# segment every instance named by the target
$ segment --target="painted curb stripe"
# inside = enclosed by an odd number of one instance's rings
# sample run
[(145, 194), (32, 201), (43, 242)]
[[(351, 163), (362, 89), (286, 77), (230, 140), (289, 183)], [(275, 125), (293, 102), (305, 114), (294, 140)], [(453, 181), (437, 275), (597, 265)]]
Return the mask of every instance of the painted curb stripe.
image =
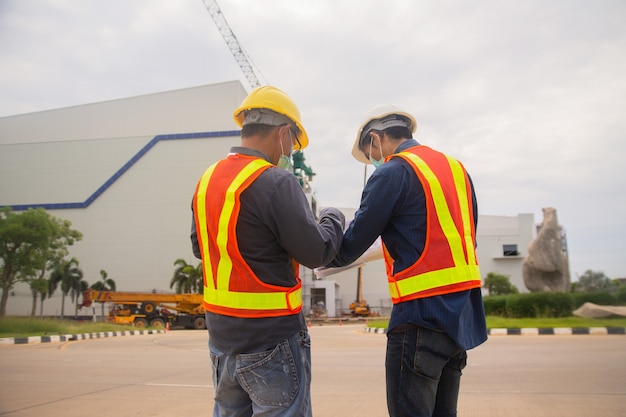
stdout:
[(75, 334), (44, 336), (23, 337), (11, 338), (0, 338), (0, 345), (11, 344), (47, 343), (83, 340), (132, 335), (147, 335), (165, 333), (165, 330), (140, 330), (136, 331), (104, 332), (97, 333)]
[[(612, 335), (626, 335), (626, 328), (620, 327), (602, 327), (580, 328), (575, 327), (573, 328), (494, 328), (488, 329), (488, 335), (493, 336), (515, 335), (519, 335), (523, 336), (528, 335)], [(374, 328), (366, 327), (365, 330), (368, 333), (375, 333), (386, 334), (387, 330), (386, 328)]]

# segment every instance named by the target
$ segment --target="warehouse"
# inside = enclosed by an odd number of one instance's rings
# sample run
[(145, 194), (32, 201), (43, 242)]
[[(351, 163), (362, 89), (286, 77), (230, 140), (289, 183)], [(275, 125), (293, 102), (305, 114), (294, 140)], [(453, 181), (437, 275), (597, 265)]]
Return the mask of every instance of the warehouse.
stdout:
[[(56, 217), (70, 220), (74, 228), (83, 233), (83, 240), (70, 248), (71, 255), (79, 260), (85, 278), (90, 284), (98, 281), (102, 269), (115, 281), (119, 290), (171, 292), (169, 285), (174, 269), (174, 261), (179, 258), (196, 265), (189, 242), (191, 218), (190, 204), (196, 182), (204, 170), (226, 154), (231, 146), (239, 144), (239, 130), (232, 117), (232, 112), (248, 93), (238, 80), (222, 83), (59, 109), (0, 118), (0, 205), (22, 210), (32, 207), (43, 207)], [(515, 217), (480, 216), (478, 229), (479, 255), (483, 276), (492, 271), (511, 275), (512, 283), (523, 291), (521, 268), (526, 248), (535, 235), (533, 215), (520, 215)], [(314, 277), (313, 271), (304, 271), (306, 309), (320, 301), (324, 303), (330, 317), (345, 313), (356, 295), (357, 268), (323, 278)], [(387, 314), (391, 306), (382, 261), (376, 260), (363, 266), (363, 295), (374, 311)], [(7, 314), (30, 314), (31, 295), (27, 285), (19, 284), (9, 299)], [(44, 304), (44, 315), (60, 314), (60, 290)], [(311, 190), (306, 193), (315, 208), (318, 204)], [(355, 209), (343, 209), (349, 220)], [(73, 310), (66, 308), (66, 314), (73, 314)]]

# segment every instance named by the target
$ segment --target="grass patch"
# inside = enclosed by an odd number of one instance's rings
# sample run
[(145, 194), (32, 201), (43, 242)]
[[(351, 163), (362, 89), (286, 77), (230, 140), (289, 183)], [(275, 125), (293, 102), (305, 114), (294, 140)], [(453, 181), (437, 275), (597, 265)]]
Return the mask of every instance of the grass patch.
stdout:
[[(538, 328), (579, 327), (583, 328), (594, 327), (626, 327), (626, 318), (588, 319), (574, 316), (559, 318), (507, 318), (495, 316), (487, 316), (487, 328)], [(375, 328), (387, 328), (389, 320), (368, 320), (368, 327)]]
[(591, 327), (626, 327), (626, 318), (616, 318), (594, 319), (585, 318), (574, 316), (558, 318), (506, 318), (494, 316), (487, 316), (487, 328), (537, 328), (580, 327), (584, 328)]
[(84, 322), (46, 318), (18, 317), (2, 317), (0, 320), (0, 338), (39, 336), (74, 334), (137, 330), (137, 329), (131, 326), (100, 322)]
[(388, 326), (389, 320), (368, 320), (368, 327), (373, 328), (387, 328)]

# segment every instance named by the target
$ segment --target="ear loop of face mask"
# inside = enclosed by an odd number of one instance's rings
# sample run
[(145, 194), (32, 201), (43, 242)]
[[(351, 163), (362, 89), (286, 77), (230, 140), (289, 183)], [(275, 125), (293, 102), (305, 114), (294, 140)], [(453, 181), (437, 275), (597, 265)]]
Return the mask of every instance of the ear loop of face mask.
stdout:
[(379, 160), (374, 159), (371, 155), (372, 146), (373, 142), (373, 136), (370, 137), (369, 159), (371, 161), (375, 168), (377, 168), (381, 166), (384, 162), (384, 157), (382, 151), (382, 144), (379, 138), (379, 142), (381, 157)]
[[(284, 149), (282, 144), (282, 140), (280, 140), (281, 150), (281, 154), (279, 158), (277, 165), (278, 168), (293, 172), (293, 166), (291, 161), (292, 157), (293, 150), (293, 146), (292, 146), (290, 151), (289, 156), (284, 155)], [(293, 143), (292, 132), (291, 134), (291, 129), (289, 129), (290, 137), (292, 143)]]

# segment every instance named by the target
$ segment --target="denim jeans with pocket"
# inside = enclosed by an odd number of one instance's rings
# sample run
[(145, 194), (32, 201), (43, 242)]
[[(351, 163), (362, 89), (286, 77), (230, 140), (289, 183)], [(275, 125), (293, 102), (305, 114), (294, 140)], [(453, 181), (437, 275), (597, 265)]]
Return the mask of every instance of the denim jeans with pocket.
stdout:
[(458, 347), (446, 333), (417, 326), (412, 326), (404, 331), (392, 332), (388, 334), (386, 361), (387, 401), (390, 417), (455, 417), (457, 413), (457, 403), (462, 371), (466, 365), (467, 356), (466, 351)]
[(307, 331), (301, 331), (283, 341), (270, 350), (262, 352), (231, 355), (226, 355), (220, 352), (209, 342), (215, 392), (214, 417), (311, 417), (312, 413), (310, 393), (311, 373), (310, 338)]

